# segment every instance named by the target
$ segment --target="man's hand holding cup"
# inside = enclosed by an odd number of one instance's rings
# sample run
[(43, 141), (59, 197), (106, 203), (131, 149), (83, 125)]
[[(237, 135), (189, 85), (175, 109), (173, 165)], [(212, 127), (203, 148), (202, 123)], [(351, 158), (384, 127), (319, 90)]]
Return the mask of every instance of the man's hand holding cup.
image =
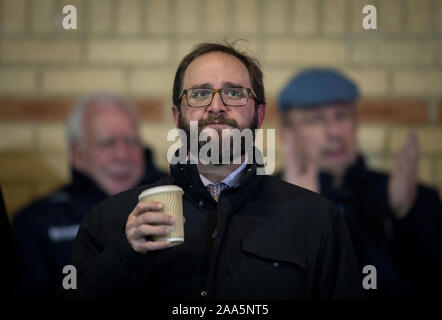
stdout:
[(143, 191), (139, 197), (139, 202), (130, 214), (127, 221), (125, 230), (126, 236), (132, 248), (136, 251), (144, 254), (150, 251), (161, 250), (184, 242), (184, 227), (183, 229), (184, 220), (182, 206), (182, 189), (176, 186), (160, 186)]

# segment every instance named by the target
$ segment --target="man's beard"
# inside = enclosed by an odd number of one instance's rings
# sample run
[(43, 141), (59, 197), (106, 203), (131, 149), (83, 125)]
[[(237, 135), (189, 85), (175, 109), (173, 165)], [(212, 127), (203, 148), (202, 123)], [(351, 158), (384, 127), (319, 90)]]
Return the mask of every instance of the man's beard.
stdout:
[[(240, 132), (245, 129), (251, 129), (253, 136), (253, 143), (255, 139), (255, 131), (258, 127), (258, 113), (256, 109), (255, 110), (253, 118), (249, 125), (244, 128), (240, 128), (236, 120), (221, 116), (216, 117), (210, 116), (206, 119), (202, 119), (198, 121), (198, 133), (196, 138), (198, 139), (198, 151), (197, 158), (200, 153), (201, 148), (205, 145), (210, 142), (211, 137), (209, 135), (206, 141), (199, 141), (200, 134), (207, 126), (217, 121), (216, 124), (222, 124), (231, 126), (230, 130), (234, 129), (238, 129)], [(186, 134), (187, 144), (187, 153), (191, 153), (191, 143), (190, 124), (183, 118), (181, 110), (179, 111), (178, 122), (178, 128), (183, 130)], [(222, 158), (223, 160), (223, 152), (228, 152), (224, 150), (222, 142), (223, 138), (222, 129), (212, 129), (217, 131), (219, 138), (218, 148), (219, 152), (218, 159), (218, 163), (214, 163), (214, 165), (223, 165)], [(228, 144), (230, 145), (228, 156), (231, 164), (233, 162), (235, 154), (234, 150), (233, 135), (224, 136), (224, 139), (229, 138)], [(240, 156), (244, 155), (250, 146), (246, 146), (246, 140), (241, 136), (240, 151)], [(208, 155), (210, 158), (210, 149)]]

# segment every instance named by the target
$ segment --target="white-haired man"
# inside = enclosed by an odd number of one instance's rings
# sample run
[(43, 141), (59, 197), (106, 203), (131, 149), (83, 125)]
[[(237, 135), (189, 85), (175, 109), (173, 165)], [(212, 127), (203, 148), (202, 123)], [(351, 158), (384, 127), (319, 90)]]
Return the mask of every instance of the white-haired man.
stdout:
[(15, 247), (19, 265), (19, 277), (14, 296), (18, 298), (49, 298), (61, 281), (63, 267), (68, 264), (79, 225), (85, 215), (97, 204), (109, 196), (129, 189), (140, 183), (147, 183), (155, 181), (163, 175), (152, 163), (150, 150), (143, 149), (138, 130), (138, 121), (137, 110), (132, 104), (121, 97), (107, 93), (94, 93), (79, 100), (67, 120), (67, 140), (70, 164), (72, 169), (72, 179), (70, 183), (47, 196), (34, 202), (17, 214), (14, 220)]

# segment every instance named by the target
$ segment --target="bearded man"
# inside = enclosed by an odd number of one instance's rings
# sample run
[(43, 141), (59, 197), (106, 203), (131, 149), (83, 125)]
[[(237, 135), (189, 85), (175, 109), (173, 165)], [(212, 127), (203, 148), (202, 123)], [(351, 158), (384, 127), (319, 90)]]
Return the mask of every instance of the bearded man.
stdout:
[[(96, 207), (80, 226), (72, 261), (78, 272), (77, 290), (61, 291), (60, 296), (80, 299), (141, 298), (146, 302), (153, 300), (178, 299), (194, 300), (235, 299), (352, 299), (361, 297), (362, 281), (344, 218), (334, 204), (317, 194), (267, 175), (257, 174), (258, 164), (254, 156), (245, 152), (250, 146), (243, 142), (238, 162), (233, 154), (224, 154), (228, 148), (221, 148), (214, 157), (217, 161), (207, 162), (197, 156), (206, 144), (200, 142), (196, 155), (190, 150), (186, 161), (171, 165), (171, 175), (151, 185), (139, 187), (112, 197)], [(176, 73), (173, 89), (173, 116), (176, 125), (191, 136), (191, 121), (198, 122), (198, 133), (215, 132), (221, 135), (221, 145), (234, 129), (243, 130), (261, 128), (265, 114), (265, 98), (262, 73), (256, 60), (228, 44), (205, 43), (199, 45), (182, 60)], [(183, 212), (185, 219), (185, 242), (173, 247), (168, 241), (152, 241), (154, 235), (167, 235), (174, 222), (171, 216), (162, 213), (163, 204), (155, 201), (138, 201), (138, 195), (147, 188), (163, 185), (176, 185), (183, 189)], [(223, 157), (232, 161), (220, 163)], [(192, 157), (196, 157), (196, 163), (191, 163)]]

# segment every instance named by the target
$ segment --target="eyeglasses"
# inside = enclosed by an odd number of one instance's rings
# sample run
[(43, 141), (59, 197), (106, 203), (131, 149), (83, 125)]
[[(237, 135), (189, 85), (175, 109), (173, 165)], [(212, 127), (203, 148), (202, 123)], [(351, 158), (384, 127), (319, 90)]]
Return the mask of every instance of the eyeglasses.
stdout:
[(188, 106), (193, 107), (207, 107), (212, 103), (215, 93), (219, 93), (222, 101), (225, 106), (243, 106), (247, 104), (249, 96), (256, 99), (256, 95), (251, 88), (223, 88), (219, 89), (205, 88), (193, 88), (191, 89), (183, 90), (180, 99), (185, 95)]

